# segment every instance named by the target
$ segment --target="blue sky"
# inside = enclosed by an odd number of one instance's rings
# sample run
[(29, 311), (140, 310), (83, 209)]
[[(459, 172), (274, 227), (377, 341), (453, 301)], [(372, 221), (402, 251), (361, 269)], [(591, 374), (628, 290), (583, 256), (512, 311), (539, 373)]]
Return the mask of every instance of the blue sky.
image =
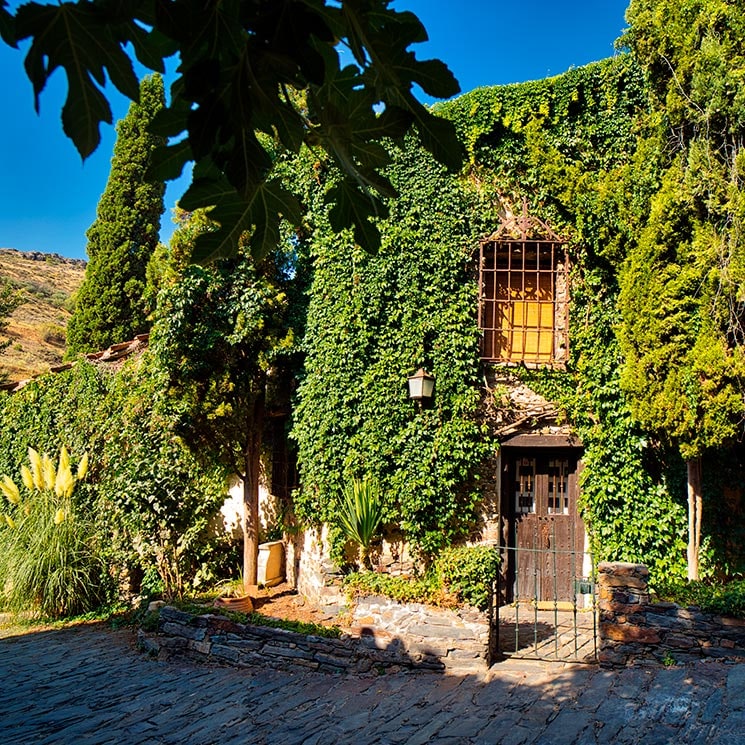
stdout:
[[(103, 126), (101, 147), (83, 164), (72, 144), (62, 133), (60, 113), (66, 90), (64, 80), (58, 72), (42, 94), (40, 116), (34, 112), (32, 88), (23, 70), (23, 51), (13, 50), (0, 42), (0, 78), (3, 82), (3, 114), (0, 118), (0, 247), (59, 253), (67, 257), (85, 258), (86, 231), (95, 218), (97, 202), (106, 184), (115, 136), (113, 127)], [(420, 59), (437, 58), (444, 60), (455, 74), (464, 92), (480, 86), (519, 82), (547, 77), (615, 54), (613, 44), (625, 27), (624, 14), (629, 0), (524, 0), (517, 2), (478, 0), (393, 0), (393, 8), (414, 11), (426, 26), (430, 40), (413, 48)], [(166, 211), (162, 220), (161, 240), (167, 241), (172, 232), (171, 211), (187, 183), (183, 180), (169, 184), (166, 194)], [(114, 119), (124, 117), (129, 102), (112, 92)]]

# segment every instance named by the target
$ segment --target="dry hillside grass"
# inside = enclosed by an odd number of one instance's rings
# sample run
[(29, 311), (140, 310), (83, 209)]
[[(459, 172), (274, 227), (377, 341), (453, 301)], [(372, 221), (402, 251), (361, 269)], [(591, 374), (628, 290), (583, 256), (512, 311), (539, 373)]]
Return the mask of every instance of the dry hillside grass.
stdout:
[(21, 291), (23, 302), (12, 314), (5, 336), (11, 341), (11, 345), (0, 357), (0, 371), (7, 373), (9, 380), (21, 380), (45, 371), (62, 360), (65, 349), (65, 329), (71, 314), (73, 296), (82, 283), (85, 272), (85, 263), (79, 260), (66, 259), (55, 254), (26, 253), (8, 249), (0, 249), (0, 276), (7, 279)]

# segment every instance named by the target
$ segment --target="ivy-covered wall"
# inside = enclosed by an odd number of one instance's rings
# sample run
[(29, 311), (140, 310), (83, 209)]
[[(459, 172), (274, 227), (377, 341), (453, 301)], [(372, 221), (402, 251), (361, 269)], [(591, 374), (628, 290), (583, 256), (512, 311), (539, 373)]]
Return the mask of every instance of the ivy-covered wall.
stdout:
[[(499, 445), (490, 439), (478, 410), (484, 369), (479, 365), (477, 320), (477, 240), (494, 230), (505, 212), (520, 212), (524, 198), (530, 213), (567, 238), (573, 267), (570, 336), (571, 362), (566, 372), (521, 373), (527, 382), (561, 404), (585, 446), (581, 507), (597, 558), (647, 562), (658, 572), (682, 574), (685, 566), (685, 493), (680, 459), (641, 430), (620, 387), (621, 356), (617, 339), (619, 270), (635, 238), (656, 185), (654, 167), (638, 168), (650, 158), (638, 136), (639, 121), (648, 113), (644, 78), (630, 55), (624, 54), (550, 79), (473, 91), (437, 109), (455, 123), (468, 154), (468, 166), (457, 176), (448, 174), (410, 141), (396, 149), (389, 174), (401, 197), (390, 202), (391, 217), (380, 221), (384, 247), (375, 257), (357, 250), (349, 235), (333, 235), (321, 206), (310, 211), (310, 248), (314, 264), (305, 344), (307, 359), (295, 416), (302, 485), (295, 504), (302, 520), (332, 523), (344, 487), (354, 476), (375, 475), (380, 479), (386, 499), (386, 520), (427, 553), (473, 533), (484, 491), (478, 469)], [(407, 399), (405, 380), (421, 365), (437, 379), (434, 403), (422, 409)], [(313, 175), (322, 185), (327, 175), (318, 161)]]
[[(490, 447), (475, 416), (478, 403), (478, 337), (474, 310), (477, 294), (470, 259), (474, 241), (484, 227), (470, 197), (420, 150), (411, 147), (398, 151), (391, 176), (401, 193), (383, 227), (383, 246), (374, 257), (355, 248), (348, 234), (334, 235), (321, 211), (311, 216), (314, 226), (311, 248), (314, 264), (305, 346), (306, 356), (305, 375), (300, 387), (294, 435), (298, 442), (303, 486), (295, 505), (303, 521), (332, 523), (344, 486), (355, 477), (376, 475), (384, 489), (386, 522), (396, 524), (423, 549), (431, 552), (465, 534), (475, 520), (480, 491), (474, 481), (475, 470)], [(406, 378), (422, 365), (437, 378), (435, 405), (422, 407), (407, 398)]]

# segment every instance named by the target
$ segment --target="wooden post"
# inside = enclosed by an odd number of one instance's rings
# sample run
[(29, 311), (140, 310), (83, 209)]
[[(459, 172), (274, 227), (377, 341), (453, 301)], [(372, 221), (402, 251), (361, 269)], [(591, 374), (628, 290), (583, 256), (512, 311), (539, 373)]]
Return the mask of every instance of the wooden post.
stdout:
[(702, 507), (703, 509), (702, 491), (701, 457), (696, 457), (687, 461), (688, 496), (688, 534), (687, 561), (687, 575), (689, 580), (699, 580), (699, 554), (701, 539)]

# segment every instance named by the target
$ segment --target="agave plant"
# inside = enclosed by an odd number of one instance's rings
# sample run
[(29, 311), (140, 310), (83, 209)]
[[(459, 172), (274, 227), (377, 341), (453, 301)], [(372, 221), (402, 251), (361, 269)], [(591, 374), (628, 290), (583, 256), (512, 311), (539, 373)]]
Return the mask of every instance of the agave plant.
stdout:
[(368, 566), (371, 542), (382, 519), (382, 506), (379, 483), (373, 479), (367, 477), (361, 480), (355, 479), (348, 487), (338, 516), (340, 528), (347, 539), (357, 544), (361, 550), (361, 558), (363, 565)]
[(0, 476), (0, 490), (9, 502), (8, 513), (2, 515), (3, 528), (0, 532), (0, 585), (3, 604), (11, 610), (31, 610), (46, 616), (56, 617), (94, 608), (102, 598), (102, 578), (106, 571), (94, 542), (94, 529), (90, 522), (77, 512), (72, 498), (77, 483), (86, 477), (88, 465), (87, 455), (82, 457), (75, 474), (66, 448), (62, 447), (57, 464), (49, 456), (28, 448), (29, 464), (21, 467), (22, 490), (9, 475)]

